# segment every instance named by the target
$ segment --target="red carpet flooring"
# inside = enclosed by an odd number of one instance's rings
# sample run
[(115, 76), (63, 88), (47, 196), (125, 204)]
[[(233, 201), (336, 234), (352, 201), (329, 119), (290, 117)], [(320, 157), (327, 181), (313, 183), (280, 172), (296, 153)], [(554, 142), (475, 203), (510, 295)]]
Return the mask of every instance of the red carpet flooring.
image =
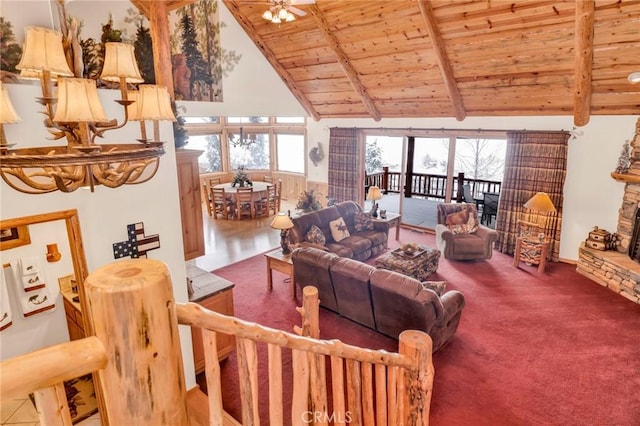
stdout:
[[(465, 296), (466, 304), (458, 330), (451, 342), (434, 355), (435, 377), (431, 411), (431, 425), (604, 425), (629, 426), (640, 425), (640, 305), (635, 304), (576, 273), (574, 265), (551, 263), (543, 276), (533, 267), (513, 268), (511, 257), (495, 252), (491, 261), (457, 262), (441, 259), (439, 268), (433, 279), (447, 281), (447, 288), (460, 290)], [(274, 271), (274, 291), (267, 292), (265, 259), (260, 255), (214, 271), (218, 275), (235, 283), (234, 296), (235, 313), (237, 317), (287, 331), (301, 322), (284, 276)], [(323, 338), (338, 338), (345, 342), (375, 349), (397, 350), (397, 342), (321, 308), (321, 333)], [(236, 360), (233, 353), (223, 365), (223, 381), (226, 391), (234, 391), (238, 384), (233, 381)], [(435, 247), (433, 236), (401, 229), (401, 242), (417, 241)], [(225, 406), (238, 419), (239, 396), (233, 394), (225, 397)], [(266, 397), (266, 381), (260, 385), (260, 394)], [(390, 238), (391, 249), (399, 244)], [(266, 419), (267, 413), (261, 410), (261, 418)]]

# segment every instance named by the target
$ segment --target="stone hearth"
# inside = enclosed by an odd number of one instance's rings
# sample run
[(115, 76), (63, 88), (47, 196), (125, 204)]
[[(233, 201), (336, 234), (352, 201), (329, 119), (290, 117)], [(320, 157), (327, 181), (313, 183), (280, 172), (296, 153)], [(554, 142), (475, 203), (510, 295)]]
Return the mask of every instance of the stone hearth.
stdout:
[(602, 251), (586, 247), (583, 242), (579, 250), (579, 258), (576, 271), (634, 302), (640, 304), (640, 264), (629, 257), (628, 252), (633, 232), (635, 213), (640, 204), (640, 119), (637, 120), (635, 138), (630, 142), (631, 150), (631, 164), (629, 170), (625, 173), (612, 173), (612, 178), (625, 183), (625, 187), (622, 204), (619, 213), (616, 234), (617, 245), (616, 250)]

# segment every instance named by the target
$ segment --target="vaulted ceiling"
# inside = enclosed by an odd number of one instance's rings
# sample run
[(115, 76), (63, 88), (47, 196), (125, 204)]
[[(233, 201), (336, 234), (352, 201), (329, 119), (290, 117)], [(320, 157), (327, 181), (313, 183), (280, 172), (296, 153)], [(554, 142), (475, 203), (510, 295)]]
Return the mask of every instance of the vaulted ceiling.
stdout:
[[(301, 104), (314, 119), (336, 117), (349, 118), (434, 117), (501, 116), (573, 115), (576, 126), (586, 125), (591, 115), (640, 115), (640, 84), (632, 84), (627, 78), (630, 73), (640, 71), (640, 0), (382, 0), (316, 0), (316, 4), (295, 4), (308, 14), (291, 22), (274, 24), (262, 18), (263, 12), (276, 2), (309, 3), (309, 0), (222, 0)], [(195, 0), (131, 0), (150, 20), (156, 29), (166, 28), (164, 12), (189, 4)], [(154, 40), (163, 40), (162, 46), (154, 42), (154, 60), (159, 70), (169, 60), (168, 35), (158, 31)]]
[(270, 4), (267, 0), (222, 0), (226, 6), (307, 111), (316, 120), (329, 117), (370, 117), (376, 120), (391, 117), (454, 117), (461, 120), (469, 116), (573, 115), (577, 126), (585, 125), (592, 114), (640, 114), (640, 84), (631, 84), (626, 77), (632, 72), (640, 70), (640, 0), (556, 1), (534, 0), (384, 0), (319, 0), (314, 4), (296, 4), (308, 14), (291, 22), (274, 24), (260, 17)]

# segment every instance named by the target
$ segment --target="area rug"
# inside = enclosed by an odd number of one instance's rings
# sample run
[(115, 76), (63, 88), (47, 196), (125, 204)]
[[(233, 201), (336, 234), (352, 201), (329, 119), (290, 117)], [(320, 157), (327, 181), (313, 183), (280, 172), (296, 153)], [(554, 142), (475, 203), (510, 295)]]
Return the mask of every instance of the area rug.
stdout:
[[(435, 377), (431, 411), (431, 425), (637, 425), (640, 418), (640, 339), (640, 306), (635, 304), (575, 272), (575, 265), (551, 263), (544, 274), (539, 274), (535, 266), (512, 267), (512, 257), (495, 252), (493, 258), (487, 261), (465, 262), (442, 260), (432, 279), (447, 281), (447, 288), (462, 291), (466, 301), (458, 331), (447, 345), (434, 354)], [(262, 254), (214, 271), (234, 283), (234, 309), (237, 317), (287, 331), (301, 322), (295, 308), (299, 303), (291, 299), (285, 275), (274, 272), (274, 291), (267, 291), (265, 259)], [(397, 351), (397, 342), (321, 308), (321, 338), (337, 338), (347, 343), (371, 348)], [(234, 352), (223, 364), (224, 406), (235, 418), (240, 418)], [(410, 240), (434, 247), (434, 236), (401, 229), (399, 243), (390, 237), (390, 249)], [(266, 405), (267, 379), (260, 382), (262, 424), (266, 424), (268, 417)], [(259, 368), (266, 374), (266, 360), (261, 358)], [(285, 359), (284, 371), (290, 371), (290, 361)], [(285, 390), (290, 384), (290, 376), (285, 374)]]

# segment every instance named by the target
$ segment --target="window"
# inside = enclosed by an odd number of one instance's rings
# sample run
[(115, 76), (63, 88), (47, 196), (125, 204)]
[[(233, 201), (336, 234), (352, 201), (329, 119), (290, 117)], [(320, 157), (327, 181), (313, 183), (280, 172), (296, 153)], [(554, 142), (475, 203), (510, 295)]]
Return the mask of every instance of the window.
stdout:
[(189, 136), (187, 148), (203, 150), (203, 154), (199, 157), (200, 173), (221, 172), (231, 172), (241, 167), (251, 170), (279, 171), (304, 174), (306, 164), (305, 145), (306, 117), (184, 117), (184, 127)]
[(243, 134), (242, 140), (239, 133), (229, 135), (229, 146), (230, 164), (231, 170), (235, 170), (241, 167), (251, 170), (259, 169), (270, 170), (269, 141), (269, 135), (264, 133), (251, 133)]
[(286, 134), (276, 134), (277, 167), (278, 172), (279, 171), (298, 173), (304, 173), (305, 158), (304, 151), (304, 135)]
[(220, 137), (217, 133), (212, 135), (204, 135), (190, 136), (188, 139), (188, 145), (189, 149), (201, 150), (205, 151), (198, 158), (199, 169), (200, 173), (217, 172), (222, 171), (222, 161), (220, 141)]

